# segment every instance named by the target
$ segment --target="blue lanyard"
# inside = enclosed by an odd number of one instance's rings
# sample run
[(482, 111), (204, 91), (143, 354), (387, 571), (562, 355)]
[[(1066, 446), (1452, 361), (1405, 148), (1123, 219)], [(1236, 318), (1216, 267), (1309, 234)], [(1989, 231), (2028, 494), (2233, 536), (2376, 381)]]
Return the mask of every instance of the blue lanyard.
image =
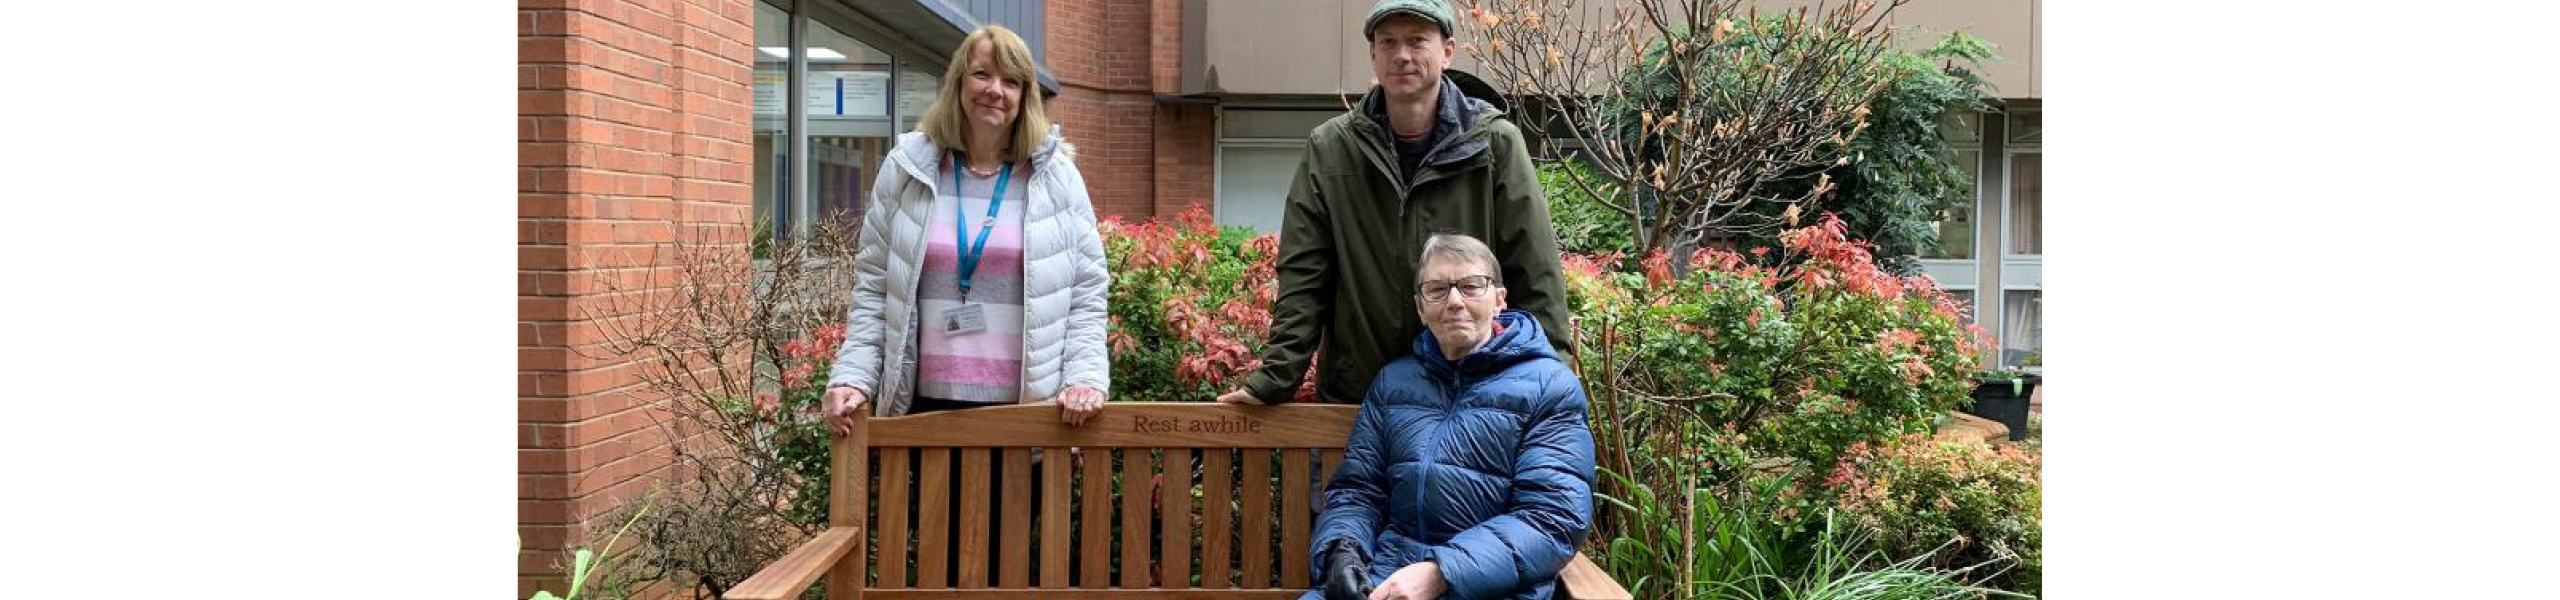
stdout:
[(953, 156), (955, 211), (955, 242), (959, 255), (958, 273), (959, 277), (958, 288), (964, 303), (971, 288), (974, 271), (984, 252), (984, 246), (994, 225), (1013, 167), (1011, 163), (1004, 164), (998, 177), (988, 204), (987, 212), (974, 245), (970, 244), (964, 232), (965, 224), (965, 196), (962, 192), (962, 170), (967, 168), (964, 154), (954, 151)]

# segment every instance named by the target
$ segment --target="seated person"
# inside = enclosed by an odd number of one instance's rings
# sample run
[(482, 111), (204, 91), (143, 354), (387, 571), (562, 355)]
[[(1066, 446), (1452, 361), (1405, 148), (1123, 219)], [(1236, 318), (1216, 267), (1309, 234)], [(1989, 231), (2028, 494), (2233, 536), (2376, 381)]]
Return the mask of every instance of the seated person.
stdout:
[(1496, 257), (1481, 241), (1464, 235), (1440, 234), (1426, 241), (1420, 261), (1417, 309), (1427, 326), (1407, 355), (1386, 365), (1367, 392), (1309, 545), (1318, 586), (1301, 600), (1553, 598), (1557, 575), (1577, 550), (1591, 525), (1594, 442), (1586, 421), (1587, 403), (1579, 380), (1552, 348), (1541, 325), (1526, 311), (1506, 310)]

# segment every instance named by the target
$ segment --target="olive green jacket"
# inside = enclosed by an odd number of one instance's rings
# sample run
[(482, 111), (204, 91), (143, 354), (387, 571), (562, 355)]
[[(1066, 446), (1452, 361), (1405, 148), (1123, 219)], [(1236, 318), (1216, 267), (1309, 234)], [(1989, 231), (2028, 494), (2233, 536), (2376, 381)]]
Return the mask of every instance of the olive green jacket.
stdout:
[(1288, 194), (1276, 260), (1277, 292), (1263, 365), (1246, 379), (1247, 392), (1267, 403), (1291, 398), (1320, 345), (1317, 393), (1326, 402), (1358, 403), (1383, 365), (1405, 354), (1424, 327), (1415, 308), (1417, 262), (1423, 242), (1433, 233), (1465, 233), (1484, 241), (1499, 257), (1508, 306), (1532, 313), (1560, 354), (1573, 351), (1559, 250), (1545, 198), (1520, 130), (1505, 117), (1501, 101), (1487, 86), (1460, 71), (1445, 72), (1441, 115), (1459, 125), (1429, 152), (1410, 183), (1403, 180), (1382, 111), (1383, 91), (1373, 88), (1356, 108), (1313, 129)]

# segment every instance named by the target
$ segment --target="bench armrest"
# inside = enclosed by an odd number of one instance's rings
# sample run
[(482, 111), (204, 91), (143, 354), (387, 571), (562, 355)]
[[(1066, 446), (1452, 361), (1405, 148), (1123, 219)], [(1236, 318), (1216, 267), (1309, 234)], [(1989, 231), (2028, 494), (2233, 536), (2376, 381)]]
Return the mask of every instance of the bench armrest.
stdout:
[(1600, 569), (1585, 555), (1576, 552), (1575, 557), (1560, 571), (1558, 577), (1565, 596), (1577, 600), (1632, 600), (1631, 593)]
[(836, 527), (829, 529), (768, 565), (744, 581), (726, 591), (723, 597), (727, 600), (793, 600), (856, 547), (863, 540), (859, 527)]

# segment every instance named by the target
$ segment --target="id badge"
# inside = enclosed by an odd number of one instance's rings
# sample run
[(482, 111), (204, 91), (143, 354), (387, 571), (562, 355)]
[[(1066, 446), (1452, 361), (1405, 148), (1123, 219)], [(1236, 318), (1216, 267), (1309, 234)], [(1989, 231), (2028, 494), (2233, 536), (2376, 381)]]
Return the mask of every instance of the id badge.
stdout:
[(977, 303), (965, 303), (945, 312), (946, 333), (957, 335), (973, 334), (984, 331), (986, 327), (985, 305)]

